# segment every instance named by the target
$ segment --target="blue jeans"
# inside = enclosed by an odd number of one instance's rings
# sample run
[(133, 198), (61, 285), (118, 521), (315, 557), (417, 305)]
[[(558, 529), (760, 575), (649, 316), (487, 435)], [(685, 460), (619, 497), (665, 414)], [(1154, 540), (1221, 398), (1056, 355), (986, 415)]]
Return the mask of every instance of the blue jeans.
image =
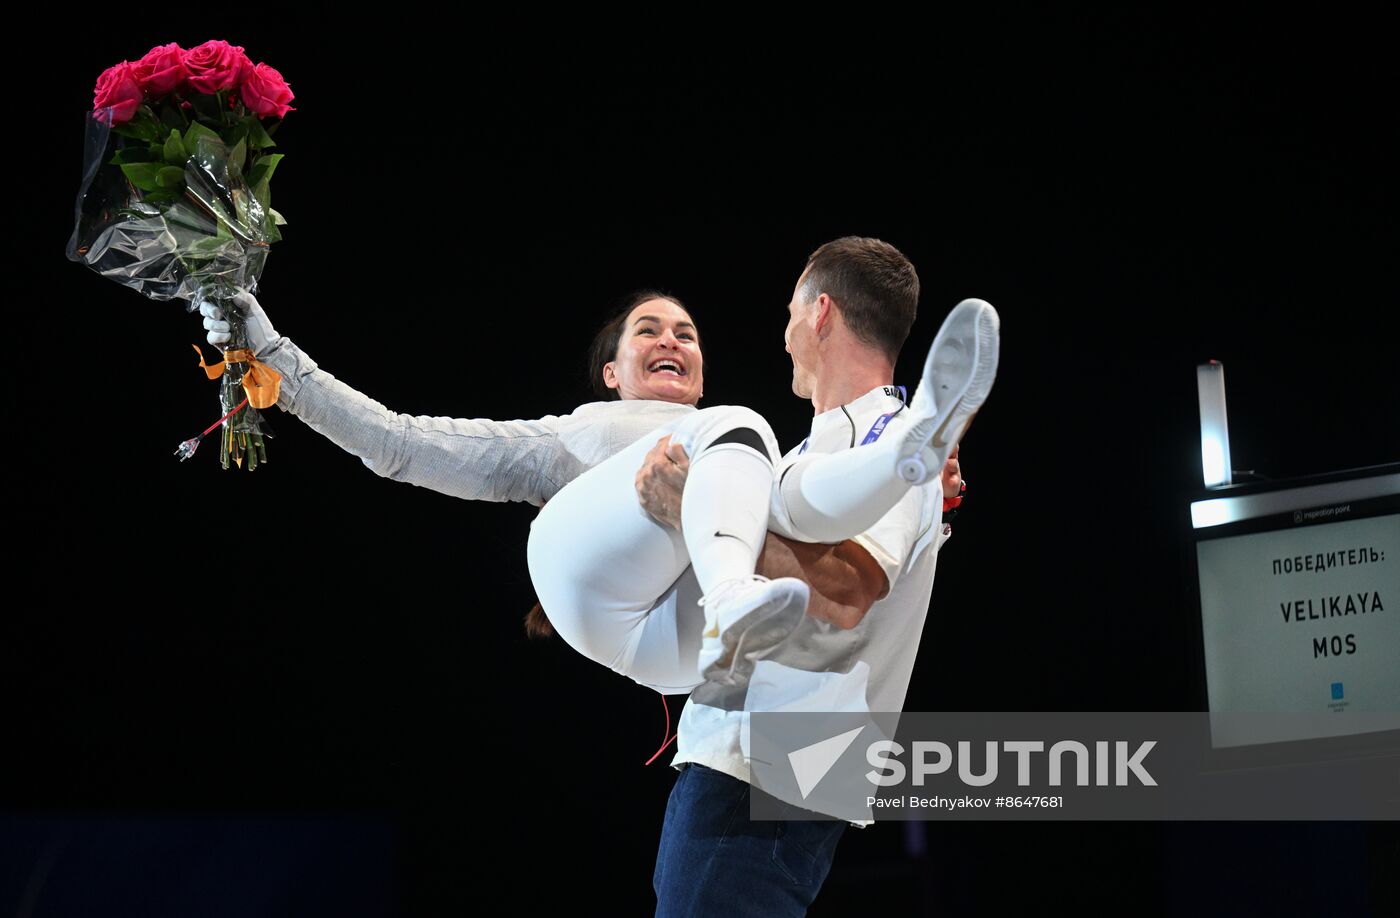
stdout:
[(750, 821), (749, 814), (750, 784), (702, 765), (688, 763), (678, 776), (667, 806), (653, 879), (658, 902), (656, 916), (765, 916), (803, 916), (827, 876), (846, 821)]

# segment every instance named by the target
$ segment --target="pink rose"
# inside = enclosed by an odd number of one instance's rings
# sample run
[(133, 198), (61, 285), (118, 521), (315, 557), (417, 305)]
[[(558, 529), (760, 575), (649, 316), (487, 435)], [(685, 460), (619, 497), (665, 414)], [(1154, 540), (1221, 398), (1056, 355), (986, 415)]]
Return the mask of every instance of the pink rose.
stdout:
[(190, 87), (200, 92), (211, 94), (219, 91), (237, 87), (252, 69), (252, 64), (241, 46), (232, 46), (221, 40), (212, 40), (184, 53), (184, 64), (189, 74), (188, 81)]
[(255, 114), (261, 117), (275, 115), (282, 119), (289, 110), (296, 110), (287, 104), (294, 98), (293, 94), (280, 73), (269, 65), (260, 62), (244, 80), (241, 90), (243, 104)]
[(154, 99), (167, 95), (180, 87), (189, 75), (184, 62), (185, 53), (175, 42), (153, 48), (138, 62), (133, 66), (136, 78), (145, 91), (148, 97)]
[(112, 108), (110, 115), (99, 115), (101, 119), (110, 124), (122, 123), (130, 120), (143, 100), (143, 92), (134, 72), (134, 64), (124, 61), (103, 72), (97, 80), (94, 97), (94, 112)]

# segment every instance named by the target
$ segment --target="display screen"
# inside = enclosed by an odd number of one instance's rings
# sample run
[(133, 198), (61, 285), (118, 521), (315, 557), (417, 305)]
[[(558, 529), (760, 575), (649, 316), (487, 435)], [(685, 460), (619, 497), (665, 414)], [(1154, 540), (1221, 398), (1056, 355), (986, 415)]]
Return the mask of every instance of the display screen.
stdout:
[(1400, 512), (1395, 511), (1395, 498), (1382, 493), (1316, 505), (1317, 489), (1298, 489), (1296, 503), (1285, 490), (1258, 496), (1252, 505), (1231, 508), (1229, 524), (1198, 528), (1196, 552), (1207, 699), (1210, 712), (1328, 714), (1326, 718), (1231, 718), (1212, 733), (1215, 746), (1237, 746), (1351, 735), (1381, 729), (1400, 729)]

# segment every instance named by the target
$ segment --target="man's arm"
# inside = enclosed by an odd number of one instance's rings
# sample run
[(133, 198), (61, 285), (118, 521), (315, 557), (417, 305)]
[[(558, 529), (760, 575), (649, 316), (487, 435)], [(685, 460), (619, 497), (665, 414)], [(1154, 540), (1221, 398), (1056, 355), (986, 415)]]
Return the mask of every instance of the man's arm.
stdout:
[[(813, 589), (807, 613), (812, 617), (846, 629), (856, 627), (874, 603), (888, 593), (888, 580), (882, 568), (864, 547), (851, 539), (835, 544), (806, 543), (785, 538), (769, 532), (758, 561), (757, 573), (771, 578), (789, 576), (804, 580)], [(648, 454), (635, 480), (642, 507), (664, 525), (679, 529), (681, 496), (688, 473), (688, 458), (680, 444), (671, 444), (666, 436)], [(950, 473), (956, 474), (956, 464), (950, 461)]]
[(859, 543), (849, 540), (833, 545), (799, 542), (768, 532), (758, 561), (757, 573), (770, 578), (795, 577), (808, 583), (812, 590), (807, 612), (809, 616), (844, 629), (857, 626), (873, 604), (889, 592), (886, 575), (874, 558)]
[[(805, 580), (813, 588), (807, 614), (846, 630), (857, 626), (873, 604), (888, 595), (890, 587), (889, 578), (881, 564), (861, 541), (847, 540), (836, 545), (806, 543), (790, 540), (770, 532), (759, 560), (758, 573), (771, 577), (790, 576)], [(952, 499), (959, 494), (963, 485), (959, 459), (960, 446), (955, 445), (941, 473), (944, 498)], [(947, 539), (944, 534), (936, 541), (935, 548)]]

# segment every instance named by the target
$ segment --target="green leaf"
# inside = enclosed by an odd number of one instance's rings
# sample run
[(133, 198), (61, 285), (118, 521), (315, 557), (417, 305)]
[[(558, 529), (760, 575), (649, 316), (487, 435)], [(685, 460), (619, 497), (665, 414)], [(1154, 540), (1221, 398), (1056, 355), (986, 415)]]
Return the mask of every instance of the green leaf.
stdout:
[(144, 191), (157, 191), (161, 187), (158, 178), (161, 170), (167, 167), (160, 163), (132, 163), (119, 166), (128, 179), (138, 188)]
[(270, 188), (268, 181), (261, 181), (256, 184), (251, 186), (251, 191), (262, 207), (265, 212), (272, 211), (271, 205)]
[(217, 132), (198, 121), (193, 121), (184, 135), (184, 144), (187, 150), (193, 155), (198, 148), (198, 141), (201, 137), (221, 140)]
[(278, 164), (284, 158), (284, 154), (267, 154), (259, 156), (247, 173), (246, 178), (251, 187), (269, 182)]
[(247, 149), (245, 141), (240, 138), (232, 148), (229, 157), (230, 166), (241, 174), (244, 168), (247, 154)]
[(156, 191), (146, 193), (143, 197), (144, 201), (150, 203), (159, 203), (173, 201), (179, 199), (181, 195), (173, 191)]
[(253, 222), (250, 218), (248, 210), (248, 194), (244, 193), (242, 189), (235, 187), (230, 190), (230, 195), (234, 205), (235, 217), (241, 227), (247, 227)]
[(250, 116), (242, 121), (247, 125), (250, 147), (255, 150), (260, 150), (274, 147), (275, 143), (264, 128), (257, 116)]
[(287, 223), (286, 219), (277, 211), (269, 207), (267, 210), (273, 218), (275, 226), (286, 225)]
[(271, 244), (282, 240), (282, 236), (275, 223), (268, 226), (267, 231), (267, 241)]
[(149, 147), (129, 146), (116, 151), (109, 162), (114, 165), (153, 162), (158, 160), (151, 154)]
[(182, 187), (184, 183), (184, 169), (177, 166), (165, 166), (158, 171), (156, 178), (158, 186), (163, 189), (177, 189)]
[(242, 120), (238, 120), (223, 130), (220, 135), (224, 138), (225, 144), (231, 149), (241, 141), (245, 141), (245, 149), (247, 146), (248, 130), (246, 125)]
[(121, 136), (146, 142), (157, 142), (161, 136), (161, 129), (156, 123), (149, 121), (133, 119), (134, 120), (113, 126), (113, 131)]
[[(216, 255), (223, 249), (228, 237), (226, 229), (221, 239), (217, 229), (215, 235), (202, 237), (188, 244), (186, 248), (189, 254), (196, 256), (207, 256)], [(218, 227), (222, 227), (223, 223), (219, 223)]]
[(182, 166), (189, 157), (185, 146), (178, 130), (172, 130), (163, 147), (162, 157), (167, 164), (178, 166)]

